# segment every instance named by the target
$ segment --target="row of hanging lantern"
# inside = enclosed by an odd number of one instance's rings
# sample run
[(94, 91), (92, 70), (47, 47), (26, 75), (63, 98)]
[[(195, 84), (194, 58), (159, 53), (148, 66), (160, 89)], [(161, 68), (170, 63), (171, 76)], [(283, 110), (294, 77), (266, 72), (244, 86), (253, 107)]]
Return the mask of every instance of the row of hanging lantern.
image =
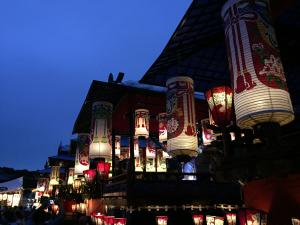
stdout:
[(71, 207), (73, 213), (77, 212), (82, 214), (86, 214), (87, 208), (87, 204), (83, 202), (80, 203), (72, 204)]
[(95, 212), (91, 214), (91, 220), (93, 224), (98, 225), (126, 225), (127, 219), (125, 218), (117, 218), (113, 216), (107, 216), (100, 213), (97, 213)]

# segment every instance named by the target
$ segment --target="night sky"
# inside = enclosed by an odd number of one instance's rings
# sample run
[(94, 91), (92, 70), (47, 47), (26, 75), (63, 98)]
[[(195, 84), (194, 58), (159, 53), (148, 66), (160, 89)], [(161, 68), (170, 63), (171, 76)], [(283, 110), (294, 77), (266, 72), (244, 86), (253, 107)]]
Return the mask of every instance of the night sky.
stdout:
[(60, 141), (67, 145), (71, 136), (72, 128), (91, 83), (93, 79), (106, 81), (110, 71), (116, 75), (120, 71), (125, 73), (125, 80), (139, 80), (161, 52), (190, 4), (192, 0), (114, 0), (0, 0), (0, 133), (1, 149), (0, 166), (34, 170), (42, 168), (48, 156), (55, 155)]

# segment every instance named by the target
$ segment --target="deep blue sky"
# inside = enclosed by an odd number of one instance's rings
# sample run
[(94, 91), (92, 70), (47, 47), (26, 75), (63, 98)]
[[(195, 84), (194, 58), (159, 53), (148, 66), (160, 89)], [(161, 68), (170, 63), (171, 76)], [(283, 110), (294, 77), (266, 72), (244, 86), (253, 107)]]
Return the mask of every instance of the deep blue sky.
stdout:
[(21, 169), (38, 169), (42, 168), (48, 156), (56, 154), (57, 147), (60, 141), (67, 144), (71, 136), (72, 127), (92, 80), (106, 80), (109, 72), (116, 74), (120, 71), (125, 72), (125, 80), (139, 80), (161, 52), (190, 4), (191, 0), (97, 0), (0, 0), (0, 7), (0, 143), (0, 166), (6, 166)]

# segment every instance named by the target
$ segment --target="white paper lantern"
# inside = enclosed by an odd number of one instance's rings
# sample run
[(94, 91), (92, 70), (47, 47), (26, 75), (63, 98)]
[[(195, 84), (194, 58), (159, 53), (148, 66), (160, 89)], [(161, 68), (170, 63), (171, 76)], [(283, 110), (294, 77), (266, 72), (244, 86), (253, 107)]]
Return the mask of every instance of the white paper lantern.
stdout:
[(0, 193), (0, 201), (2, 201), (3, 197), (2, 193), (1, 195)]
[(68, 171), (68, 177), (67, 184), (69, 185), (73, 185), (74, 181), (74, 168), (69, 168)]
[(168, 119), (167, 124), (168, 135), (167, 148), (168, 151), (172, 156), (181, 155), (197, 156), (198, 152), (197, 153), (198, 144), (196, 128), (195, 110), (194, 97), (194, 93), (193, 80), (188, 77), (174, 77), (167, 80), (166, 84), (167, 88), (167, 115)]
[(156, 156), (156, 150), (153, 142), (148, 141), (147, 145), (146, 146), (146, 157), (149, 158), (154, 159)]
[(101, 158), (110, 159), (111, 157), (111, 153), (112, 149), (111, 144), (111, 140), (112, 118), (112, 113), (113, 105), (108, 102), (101, 101), (93, 103), (93, 138), (89, 151), (89, 155), (91, 159), (97, 158)]
[(149, 136), (149, 110), (145, 109), (138, 109), (136, 110), (135, 111), (135, 136), (148, 138)]
[(8, 197), (7, 193), (4, 193), (2, 197), (3, 201), (6, 201), (7, 199), (7, 195)]
[(223, 225), (224, 223), (224, 219), (223, 217), (211, 216), (207, 215), (206, 218), (206, 224), (209, 225)]
[(119, 157), (120, 157), (121, 151), (121, 136), (117, 135), (115, 137), (115, 155)]
[[(140, 157), (139, 150), (139, 141), (137, 136), (134, 136), (134, 157), (136, 158)], [(130, 156), (130, 145), (129, 146), (129, 158)], [(130, 141), (128, 142), (130, 143)]]
[(294, 118), (293, 110), (280, 57), (274, 29), (272, 25), (269, 10), (269, 0), (246, 1), (238, 0), (230, 0), (223, 6), (222, 15), (225, 25), (225, 35), (228, 52), (229, 68), (234, 89), (234, 98), (236, 118), (238, 126), (242, 128), (249, 128), (259, 123), (270, 122), (274, 122), (283, 125), (291, 122)]
[(159, 115), (158, 113), (159, 127), (159, 142), (161, 142), (161, 143), (165, 141), (167, 141), (167, 113), (160, 113)]
[(51, 168), (50, 181), (50, 185), (57, 185), (59, 184), (60, 170), (60, 166), (52, 166)]
[(83, 171), (89, 169), (89, 149), (90, 139), (90, 135), (85, 133), (80, 133), (82, 134), (78, 134), (77, 141), (77, 145), (75, 161), (75, 166), (74, 175), (83, 175)]

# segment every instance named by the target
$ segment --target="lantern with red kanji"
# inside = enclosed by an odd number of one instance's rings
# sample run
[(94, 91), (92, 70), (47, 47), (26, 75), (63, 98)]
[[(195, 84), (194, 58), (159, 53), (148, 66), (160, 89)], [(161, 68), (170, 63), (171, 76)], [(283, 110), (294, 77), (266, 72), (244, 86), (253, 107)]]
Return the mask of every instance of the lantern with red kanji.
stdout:
[(206, 218), (206, 224), (209, 225), (223, 225), (224, 223), (224, 219), (223, 217), (213, 216), (207, 215)]
[(138, 109), (136, 110), (135, 111), (135, 136), (139, 137), (140, 136), (147, 138), (149, 137), (149, 110), (145, 109)]
[(94, 169), (91, 169), (83, 171), (84, 176), (87, 183), (89, 183), (93, 182), (96, 176), (96, 170)]
[(193, 215), (193, 220), (195, 225), (202, 225), (203, 223), (203, 215), (201, 214), (197, 214)]
[(236, 225), (236, 213), (228, 212), (227, 214), (226, 212), (226, 216), (227, 224), (230, 225)]
[(163, 142), (167, 141), (167, 114), (165, 113), (160, 113), (158, 114), (159, 130), (159, 142), (163, 143)]
[(293, 108), (288, 90), (287, 85), (274, 28), (271, 22), (272, 20), (270, 10), (270, 5), (268, 0), (243, 1), (239, 0), (229, 0), (223, 7), (221, 12), (224, 23), (225, 33), (225, 41), (227, 46), (229, 67), (234, 95), (235, 113), (238, 126), (242, 128), (249, 128), (261, 123), (277, 123), (281, 125), (290, 123), (294, 118)]
[(157, 225), (167, 225), (168, 217), (166, 216), (156, 216), (156, 219)]
[(206, 99), (213, 119), (216, 125), (219, 126), (224, 127), (230, 124), (230, 123), (232, 119), (232, 91), (230, 87), (224, 86), (218, 86), (220, 87), (215, 87), (205, 92)]
[(126, 218), (114, 218), (114, 225), (126, 225), (126, 220), (127, 222)]
[(239, 216), (240, 225), (246, 225), (253, 224), (266, 225), (267, 223), (267, 213), (264, 212), (259, 210), (253, 209), (240, 209), (239, 212), (238, 216)]
[(108, 179), (110, 170), (110, 163), (101, 161), (97, 163), (97, 170), (99, 174), (101, 179)]

